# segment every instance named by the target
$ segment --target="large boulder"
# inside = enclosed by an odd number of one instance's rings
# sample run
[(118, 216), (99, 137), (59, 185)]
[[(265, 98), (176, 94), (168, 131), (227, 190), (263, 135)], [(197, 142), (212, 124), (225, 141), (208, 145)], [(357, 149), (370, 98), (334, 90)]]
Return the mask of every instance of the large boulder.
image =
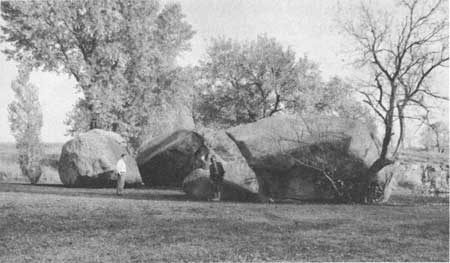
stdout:
[(357, 196), (362, 194), (357, 190), (363, 188), (359, 185), (368, 180), (368, 169), (378, 156), (378, 152), (374, 137), (366, 124), (346, 119), (329, 116), (298, 117), (287, 115), (279, 115), (248, 124), (242, 125), (228, 129), (227, 133), (235, 142), (258, 178), (262, 193), (271, 197), (285, 199), (285, 198), (306, 200), (317, 199), (329, 199), (334, 198), (333, 190), (324, 175), (323, 171), (332, 172), (335, 180), (346, 185), (350, 190), (351, 194)]
[[(202, 135), (209, 150), (209, 156), (215, 155), (217, 160), (222, 163), (225, 171), (222, 199), (227, 200), (245, 201), (254, 200), (259, 192), (259, 185), (254, 171), (248, 166), (247, 162), (234, 142), (224, 131), (220, 131), (209, 129), (202, 129), (197, 132)], [(211, 198), (214, 193), (213, 185), (209, 178), (209, 171), (206, 166), (205, 169), (198, 169), (191, 172), (185, 179), (183, 183), (183, 190), (189, 195), (198, 199), (206, 199)]]
[(248, 165), (246, 161), (235, 144), (224, 131), (216, 131), (208, 129), (203, 129), (197, 132), (185, 130), (180, 130), (168, 136), (162, 136), (147, 142), (138, 150), (137, 161), (140, 170), (145, 184), (153, 186), (164, 186), (179, 187), (183, 185), (188, 186), (187, 193), (199, 198), (203, 198), (213, 191), (212, 186), (209, 182), (209, 173), (207, 156), (215, 155), (218, 161), (223, 164), (225, 172), (224, 180), (227, 187), (224, 188), (224, 196), (235, 196), (235, 199), (258, 193), (259, 191), (258, 182), (255, 173)]
[[(195, 199), (204, 200), (212, 199), (214, 196), (214, 189), (213, 184), (209, 176), (209, 170), (205, 169), (197, 169), (193, 171), (184, 179), (182, 187), (184, 192), (185, 192), (191, 197)], [(224, 180), (223, 186), (223, 190), (221, 200), (230, 201), (261, 201), (261, 197), (256, 193), (254, 191), (250, 191), (242, 186), (231, 182), (228, 180)]]
[(210, 150), (210, 152), (216, 156), (218, 161), (222, 163), (225, 171), (224, 180), (225, 182), (239, 186), (253, 193), (259, 193), (259, 185), (254, 171), (249, 166), (246, 160), (233, 140), (222, 130), (203, 129), (200, 132), (204, 138), (207, 146)]
[[(127, 153), (126, 142), (120, 135), (115, 133), (98, 129), (95, 129), (78, 135), (63, 145), (59, 163), (58, 172), (62, 183), (67, 186), (86, 187), (102, 187), (115, 185), (117, 177), (114, 171), (116, 164), (122, 153)], [(125, 161), (127, 168), (126, 185), (140, 184), (142, 182), (136, 162), (130, 155), (126, 155)]]
[(203, 169), (194, 170), (184, 179), (182, 187), (184, 192), (195, 199), (206, 200), (213, 198), (214, 196), (213, 184), (209, 177), (209, 170)]
[(185, 177), (198, 168), (205, 167), (205, 163), (201, 160), (201, 156), (206, 154), (208, 150), (204, 144), (204, 140), (202, 136), (192, 131), (186, 130), (179, 130), (167, 136), (163, 135), (148, 141), (139, 148), (136, 159), (144, 184), (151, 186), (161, 186), (180, 187)]

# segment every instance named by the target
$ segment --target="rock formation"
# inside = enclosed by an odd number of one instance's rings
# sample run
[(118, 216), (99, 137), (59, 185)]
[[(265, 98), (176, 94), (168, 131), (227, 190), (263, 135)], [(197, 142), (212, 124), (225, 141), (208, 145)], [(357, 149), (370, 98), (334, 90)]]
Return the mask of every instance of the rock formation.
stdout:
[(296, 118), (292, 116), (283, 115), (264, 119), (256, 122), (231, 128), (226, 131), (235, 142), (260, 181), (261, 193), (270, 197), (283, 199), (288, 198), (305, 200), (318, 199), (330, 199), (335, 198), (335, 191), (324, 174), (330, 175), (338, 188), (346, 187), (345, 191), (352, 199), (359, 198), (363, 194), (359, 192), (361, 185), (367, 182), (368, 168), (376, 159), (378, 155), (378, 151), (369, 129), (365, 124), (336, 117), (314, 117)]
[(213, 188), (213, 184), (209, 178), (209, 170), (203, 169), (194, 170), (184, 179), (182, 187), (184, 192), (195, 199), (206, 200), (213, 198), (214, 194)]
[(410, 190), (416, 193), (425, 194), (430, 194), (449, 193), (449, 166), (448, 155), (435, 152), (417, 151), (408, 150), (406, 151), (400, 152), (399, 157), (397, 162), (386, 170), (394, 176), (395, 184), (394, 192), (397, 191)]
[(254, 171), (249, 166), (246, 160), (233, 140), (227, 135), (225, 131), (216, 131), (209, 129), (205, 129), (199, 132), (205, 137), (205, 142), (212, 154), (216, 156), (218, 161), (219, 161), (223, 164), (225, 172), (224, 179), (228, 183), (237, 185), (253, 193), (259, 193), (259, 185)]
[[(224, 180), (227, 187), (223, 188), (225, 192), (232, 192), (234, 197), (239, 197), (246, 198), (250, 195), (259, 193), (258, 181), (255, 174), (249, 166), (237, 147), (224, 131), (216, 131), (204, 129), (200, 133), (184, 130), (180, 130), (168, 136), (162, 136), (148, 142), (139, 149), (137, 157), (137, 161), (145, 184), (151, 186), (164, 186), (179, 187), (184, 185), (187, 193), (192, 195), (197, 198), (204, 199), (212, 192), (212, 184), (209, 182), (208, 157), (214, 154), (223, 165), (225, 170)], [(224, 196), (231, 197), (230, 194), (224, 193)]]
[[(223, 197), (232, 200), (241, 200), (259, 195), (266, 198), (311, 200), (316, 199), (336, 199), (337, 196), (345, 200), (361, 202), (370, 181), (368, 171), (370, 166), (378, 157), (377, 144), (371, 131), (365, 123), (331, 116), (315, 116), (302, 118), (286, 115), (281, 115), (220, 131), (202, 129), (197, 131), (179, 130), (167, 136), (163, 136), (150, 140), (139, 149), (137, 161), (144, 183), (150, 186), (169, 186), (182, 187), (191, 196), (202, 199), (208, 199), (212, 192), (212, 185), (209, 180), (208, 161), (204, 157), (213, 154), (223, 163), (225, 171)], [(382, 173), (378, 179), (382, 180)]]
[(194, 170), (205, 166), (200, 157), (207, 153), (207, 149), (204, 145), (204, 139), (198, 134), (192, 131), (184, 130), (179, 130), (167, 136), (163, 135), (150, 140), (145, 143), (139, 148), (136, 159), (144, 184), (151, 186), (163, 186), (180, 187), (185, 177), (189, 175)]
[[(115, 185), (116, 176), (114, 172), (116, 164), (122, 153), (127, 153), (125, 140), (119, 135), (115, 133), (98, 129), (95, 129), (78, 135), (63, 145), (59, 163), (58, 172), (62, 183), (67, 186), (86, 187), (102, 187)], [(139, 184), (142, 182), (136, 162), (130, 155), (127, 155), (125, 160), (127, 167), (126, 185)]]
[[(209, 177), (209, 170), (205, 169), (197, 169), (193, 171), (184, 179), (182, 187), (183, 191), (187, 193), (191, 197), (195, 199), (204, 200), (212, 199), (214, 196), (214, 190), (213, 185)], [(224, 180), (223, 186), (223, 190), (221, 200), (230, 201), (261, 201), (262, 197), (257, 193), (250, 191), (242, 186), (231, 182), (228, 180)]]

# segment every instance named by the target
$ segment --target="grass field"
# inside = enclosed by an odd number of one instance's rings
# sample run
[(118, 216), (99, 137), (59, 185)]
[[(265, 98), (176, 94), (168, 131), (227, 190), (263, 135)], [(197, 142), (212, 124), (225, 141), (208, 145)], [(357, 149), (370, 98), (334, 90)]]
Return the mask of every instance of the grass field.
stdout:
[(128, 189), (123, 197), (115, 197), (113, 189), (86, 189), (44, 185), (36, 186), (17, 184), (0, 184), (0, 262), (137, 262), (160, 261), (174, 262), (185, 261), (411, 261), (449, 261), (449, 211), (447, 198), (406, 196), (394, 196), (388, 204), (371, 206), (363, 205), (292, 204), (218, 203), (189, 201), (181, 192), (174, 190), (142, 189)]

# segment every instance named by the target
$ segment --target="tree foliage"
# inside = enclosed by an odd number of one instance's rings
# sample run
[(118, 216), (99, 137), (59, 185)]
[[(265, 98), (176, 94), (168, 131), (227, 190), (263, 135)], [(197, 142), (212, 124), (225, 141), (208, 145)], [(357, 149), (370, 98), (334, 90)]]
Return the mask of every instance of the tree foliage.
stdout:
[(426, 125), (421, 134), (421, 142), (427, 150), (431, 150), (436, 151), (441, 153), (446, 152), (448, 153), (449, 147), (449, 130), (448, 125), (441, 121), (439, 121)]
[(360, 120), (372, 125), (375, 126), (375, 121), (369, 108), (355, 98), (355, 93), (356, 89), (353, 85), (337, 76), (335, 76), (325, 82), (320, 82), (316, 84), (313, 89), (308, 89), (302, 93), (303, 100), (302, 103), (306, 108), (306, 112), (310, 112), (328, 115), (334, 115), (354, 120)]
[(18, 151), (18, 160), (23, 175), (29, 178), (30, 182), (33, 184), (37, 183), (41, 175), (41, 168), (40, 163), (41, 161), (42, 147), (40, 139), (40, 134), (43, 123), (43, 118), (38, 96), (38, 89), (33, 85), (29, 83), (29, 75), (31, 70), (29, 66), (22, 64), (19, 68), (19, 74), (16, 80), (12, 82), (11, 87), (14, 93), (15, 100), (9, 104), (8, 110), (9, 114), (10, 129), (16, 141), (16, 147)]
[(207, 51), (207, 58), (203, 61), (198, 69), (197, 76), (196, 117), (199, 122), (211, 126), (227, 127), (256, 121), (282, 111), (293, 113), (306, 113), (331, 114), (355, 118), (361, 118), (366, 112), (360, 103), (353, 101), (352, 95), (353, 89), (348, 83), (337, 77), (324, 82), (317, 64), (310, 60), (305, 56), (297, 59), (295, 52), (288, 48), (285, 48), (273, 38), (261, 35), (254, 41), (240, 42), (222, 38), (213, 39)]
[(161, 8), (157, 1), (128, 0), (116, 0), (96, 1), (92, 0), (64, 1), (53, 0), (43, 1), (5, 1), (1, 3), (3, 20), (7, 23), (2, 28), (2, 40), (7, 42), (12, 46), (4, 51), (10, 59), (17, 60), (26, 55), (31, 56), (34, 61), (33, 66), (40, 69), (68, 74), (76, 80), (84, 96), (77, 104), (68, 121), (72, 133), (98, 127), (116, 130), (131, 140), (138, 140), (140, 133), (147, 125), (152, 116), (153, 109), (168, 101), (176, 90), (172, 84), (178, 77), (179, 70), (175, 64), (175, 58), (180, 52), (189, 48), (189, 41), (194, 34), (190, 25), (185, 22), (180, 6), (176, 4), (167, 5)]
[(284, 48), (273, 39), (266, 36), (259, 36), (256, 41), (241, 43), (228, 39), (213, 39), (211, 45), (207, 51), (207, 59), (201, 62), (200, 70), (201, 88), (201, 102), (199, 110), (209, 115), (204, 118), (205, 123), (214, 118), (223, 125), (233, 125), (251, 122), (271, 115), (283, 109), (284, 105), (293, 103), (295, 94), (294, 90), (297, 88), (297, 66), (294, 52)]

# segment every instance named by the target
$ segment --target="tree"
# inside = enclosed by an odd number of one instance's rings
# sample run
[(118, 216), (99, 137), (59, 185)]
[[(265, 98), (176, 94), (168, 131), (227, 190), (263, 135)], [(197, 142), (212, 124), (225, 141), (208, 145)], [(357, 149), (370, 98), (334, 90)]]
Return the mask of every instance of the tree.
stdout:
[(161, 8), (157, 1), (121, 0), (93, 1), (95, 0), (63, 1), (54, 0), (42, 1), (1, 1), (2, 15), (5, 25), (1, 28), (3, 33), (2, 40), (10, 44), (4, 51), (8, 58), (18, 60), (24, 56), (30, 56), (33, 60), (35, 68), (68, 74), (75, 79), (84, 96), (77, 104), (68, 121), (72, 133), (94, 128), (100, 128), (118, 131), (131, 140), (137, 141), (140, 133), (152, 116), (153, 108), (161, 105), (174, 91), (172, 84), (179, 71), (175, 64), (175, 58), (180, 52), (189, 48), (189, 41), (194, 34), (190, 25), (183, 21), (184, 17), (178, 4), (170, 4)]
[(273, 38), (263, 35), (258, 37), (255, 41), (239, 43), (230, 39), (213, 39), (211, 45), (207, 51), (207, 58), (200, 63), (199, 73), (197, 105), (200, 121), (208, 125), (215, 122), (220, 126), (231, 126), (243, 123), (253, 122), (262, 118), (269, 117), (278, 112), (285, 110), (292, 110), (301, 106), (300, 91), (310, 85), (314, 85), (320, 77), (317, 65), (304, 57), (298, 60), (295, 57), (295, 53), (289, 48), (285, 49)]
[(42, 147), (40, 139), (40, 134), (43, 123), (41, 109), (38, 96), (38, 89), (33, 85), (29, 84), (29, 75), (31, 70), (29, 66), (22, 64), (19, 68), (19, 74), (16, 80), (12, 82), (11, 87), (15, 96), (15, 101), (11, 102), (8, 107), (10, 127), (12, 133), (16, 141), (16, 147), (18, 151), (18, 160), (23, 175), (29, 178), (31, 184), (36, 184), (41, 176), (41, 168), (40, 163), (41, 161)]
[[(370, 167), (371, 176), (375, 177), (377, 172), (386, 166), (392, 163), (404, 138), (405, 123), (407, 119), (423, 118), (416, 113), (422, 111), (426, 117), (430, 109), (424, 98), (429, 97), (445, 99), (432, 90), (429, 81), (434, 71), (441, 66), (446, 66), (448, 61), (448, 15), (446, 9), (446, 1), (440, 1), (403, 0), (399, 2), (398, 7), (395, 14), (377, 12), (367, 5), (362, 4), (357, 17), (341, 24), (347, 35), (355, 42), (357, 53), (356, 66), (366, 69), (369, 79), (364, 82), (364, 88), (360, 91), (366, 102), (383, 123), (384, 131), (379, 158)], [(407, 109), (414, 109), (415, 115), (408, 115)], [(368, 201), (378, 200), (379, 196), (371, 196)], [(372, 185), (370, 189), (375, 189), (380, 186)]]
[(355, 98), (354, 94), (356, 89), (348, 82), (337, 76), (335, 76), (326, 82), (320, 82), (313, 86), (313, 89), (308, 89), (302, 92), (302, 105), (304, 105), (305, 111), (313, 114), (332, 115), (346, 118), (354, 120), (360, 120), (375, 126), (373, 117), (369, 109), (362, 103)]
[(441, 153), (448, 152), (449, 146), (449, 131), (448, 126), (443, 122), (439, 121), (427, 125), (423, 130), (421, 136), (421, 142), (427, 150), (435, 150)]
[(285, 49), (273, 38), (263, 35), (258, 37), (256, 41), (246, 42), (239, 42), (224, 38), (213, 39), (207, 53), (207, 59), (203, 61), (197, 71), (197, 83), (198, 93), (196, 98), (196, 117), (198, 121), (206, 125), (215, 125), (221, 127), (226, 127), (251, 122), (268, 117), (282, 111), (292, 113), (311, 113), (327, 115), (337, 115), (354, 119), (367, 119), (367, 111), (359, 102), (355, 102), (352, 94), (354, 89), (351, 85), (338, 77), (334, 77), (327, 81), (323, 80), (317, 64), (310, 60), (306, 56), (296, 59), (295, 53), (290, 48)]

